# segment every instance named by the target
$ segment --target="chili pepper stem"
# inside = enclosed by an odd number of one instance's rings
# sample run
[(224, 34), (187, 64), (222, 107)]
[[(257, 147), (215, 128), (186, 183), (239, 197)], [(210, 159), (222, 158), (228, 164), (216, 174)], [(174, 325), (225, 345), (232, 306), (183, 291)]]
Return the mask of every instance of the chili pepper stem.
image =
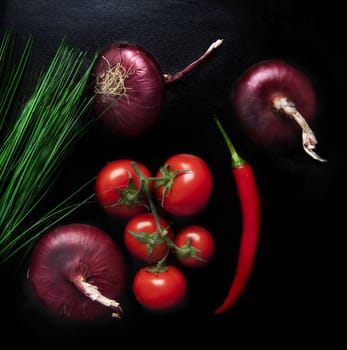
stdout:
[(231, 155), (232, 167), (236, 168), (246, 163), (246, 161), (239, 155), (224, 129), (217, 116), (214, 116), (215, 121), (219, 130), (222, 135)]

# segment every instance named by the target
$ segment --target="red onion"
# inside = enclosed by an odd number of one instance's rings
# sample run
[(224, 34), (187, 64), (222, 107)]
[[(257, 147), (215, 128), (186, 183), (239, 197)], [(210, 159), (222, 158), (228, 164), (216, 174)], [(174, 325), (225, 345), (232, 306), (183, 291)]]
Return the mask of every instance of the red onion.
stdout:
[(114, 133), (123, 137), (134, 137), (143, 134), (155, 125), (163, 105), (165, 85), (176, 81), (204, 60), (211, 52), (222, 44), (223, 40), (216, 40), (202, 56), (175, 74), (164, 74), (154, 57), (143, 48), (137, 45), (124, 42), (119, 42), (112, 44), (100, 53), (91, 72), (95, 97), (94, 104), (94, 114)]
[(232, 96), (232, 100), (236, 116), (242, 128), (253, 141), (258, 144), (273, 147), (285, 148), (291, 145), (297, 144), (301, 132), (304, 150), (315, 159), (322, 161), (326, 161), (314, 152), (317, 142), (316, 138), (308, 123), (313, 121), (317, 106), (317, 97), (311, 81), (300, 69), (280, 60), (266, 60), (258, 63), (248, 69), (235, 84)]
[(50, 310), (71, 319), (80, 320), (91, 320), (102, 316), (109, 309), (113, 310), (112, 316), (119, 318), (121, 314), (121, 307), (116, 300), (121, 294), (125, 286), (126, 274), (126, 266), (121, 251), (106, 233), (95, 227), (84, 224), (68, 224), (54, 229), (40, 240), (34, 250), (28, 272), (28, 278), (34, 292), (44, 305)]

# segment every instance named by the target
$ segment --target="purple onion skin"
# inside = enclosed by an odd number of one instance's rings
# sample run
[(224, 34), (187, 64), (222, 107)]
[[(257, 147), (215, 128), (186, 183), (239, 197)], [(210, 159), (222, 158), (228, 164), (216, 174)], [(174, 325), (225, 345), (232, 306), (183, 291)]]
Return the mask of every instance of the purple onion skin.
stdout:
[(285, 97), (296, 105), (297, 110), (301, 113), (308, 123), (312, 121), (316, 112), (317, 100), (314, 88), (309, 78), (302, 71), (286, 62), (279, 60), (267, 60), (258, 63), (248, 69), (235, 84), (231, 97), (236, 119), (244, 132), (255, 144), (271, 148), (276, 147), (279, 149), (289, 149), (296, 145), (300, 145), (301, 135), (301, 130), (296, 123), (291, 120), (288, 116), (281, 115), (274, 109), (273, 102), (274, 98), (279, 97)]
[(88, 282), (96, 286), (101, 293), (111, 299), (117, 299), (125, 288), (126, 274), (126, 266), (121, 252), (108, 235), (96, 227), (83, 224), (69, 224), (52, 230), (40, 240), (34, 250), (28, 272), (28, 277), (34, 293), (49, 310), (68, 318), (78, 320), (92, 320), (100, 317), (110, 310), (104, 306), (91, 300), (78, 290), (73, 282), (74, 278), (81, 276)]
[(94, 113), (107, 128), (113, 133), (123, 137), (129, 138), (138, 136), (145, 133), (155, 125), (163, 106), (165, 85), (163, 72), (152, 55), (139, 46), (125, 42), (119, 42), (111, 45), (99, 54), (92, 71), (91, 76), (94, 81), (98, 77), (102, 77), (108, 68), (120, 63), (126, 72), (128, 72), (128, 77), (125, 82), (126, 95), (120, 97), (104, 94), (97, 93), (95, 97), (94, 106)]

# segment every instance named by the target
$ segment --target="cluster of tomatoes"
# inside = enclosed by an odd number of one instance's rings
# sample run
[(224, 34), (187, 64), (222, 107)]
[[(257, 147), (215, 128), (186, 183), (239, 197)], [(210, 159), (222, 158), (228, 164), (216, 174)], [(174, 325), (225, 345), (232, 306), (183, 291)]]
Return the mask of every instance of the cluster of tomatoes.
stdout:
[(121, 159), (112, 161), (105, 165), (97, 175), (95, 185), (95, 191), (97, 200), (108, 213), (127, 220), (124, 230), (124, 244), (132, 256), (145, 263), (135, 274), (132, 284), (132, 289), (137, 301), (147, 309), (156, 310), (168, 310), (180, 305), (186, 297), (187, 283), (184, 273), (168, 257), (173, 254), (179, 263), (189, 268), (200, 268), (209, 262), (214, 253), (214, 239), (211, 233), (203, 226), (194, 224), (189, 225), (175, 233), (172, 226), (172, 222), (167, 221), (166, 214), (172, 217), (186, 217), (196, 214), (205, 208), (210, 198), (213, 188), (213, 178), (212, 173), (208, 165), (202, 158), (192, 154), (180, 153), (172, 156), (165, 161), (153, 177), (150, 169), (142, 163), (128, 159)]

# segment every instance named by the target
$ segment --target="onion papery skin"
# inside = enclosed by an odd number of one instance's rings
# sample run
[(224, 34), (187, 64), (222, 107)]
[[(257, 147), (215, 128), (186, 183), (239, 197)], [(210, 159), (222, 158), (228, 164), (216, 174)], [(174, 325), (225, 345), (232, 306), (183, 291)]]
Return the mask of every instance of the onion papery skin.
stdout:
[(95, 87), (97, 79), (101, 80), (107, 70), (119, 63), (127, 74), (124, 84), (126, 93), (122, 96), (115, 96), (104, 93), (96, 93), (94, 103), (94, 115), (113, 133), (123, 137), (130, 138), (143, 134), (153, 127), (156, 123), (163, 106), (165, 85), (163, 72), (154, 57), (143, 48), (137, 45), (128, 43), (123, 41), (112, 44), (100, 53), (94, 65), (91, 75)]
[(106, 233), (96, 227), (84, 224), (68, 224), (56, 228), (44, 236), (38, 243), (33, 252), (27, 275), (33, 290), (40, 301), (50, 310), (59, 315), (76, 320), (93, 320), (111, 311), (108, 308), (88, 298), (76, 288), (73, 282), (74, 278), (81, 276), (84, 280), (97, 287), (104, 296), (115, 300), (121, 295), (125, 287), (126, 279), (126, 267), (124, 258), (119, 248)]
[(244, 132), (255, 144), (266, 147), (286, 150), (291, 149), (296, 145), (300, 145), (301, 135), (301, 130), (297, 124), (288, 116), (282, 115), (275, 110), (273, 105), (275, 97), (285, 97), (295, 104), (296, 108), (303, 116), (308, 123), (312, 123), (316, 113), (317, 107), (317, 98), (314, 87), (309, 77), (298, 68), (282, 60), (265, 60), (254, 65), (244, 72), (235, 84), (231, 96), (231, 100), (236, 121)]

